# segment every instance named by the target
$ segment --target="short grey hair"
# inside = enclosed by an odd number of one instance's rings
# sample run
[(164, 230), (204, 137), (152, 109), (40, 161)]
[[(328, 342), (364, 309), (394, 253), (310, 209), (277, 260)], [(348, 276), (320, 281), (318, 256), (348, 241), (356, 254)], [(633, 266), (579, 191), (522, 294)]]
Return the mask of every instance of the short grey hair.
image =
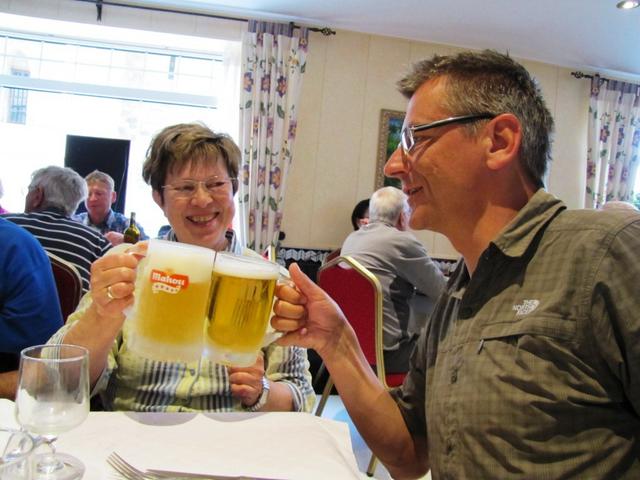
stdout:
[(76, 172), (70, 168), (55, 166), (49, 166), (37, 170), (32, 173), (32, 179), (28, 189), (42, 188), (44, 199), (40, 209), (52, 207), (63, 211), (66, 216), (71, 216), (76, 210), (78, 206), (87, 196), (87, 185), (85, 180)]
[(92, 172), (85, 176), (85, 180), (88, 185), (94, 182), (100, 182), (108, 185), (113, 192), (115, 188), (115, 183), (113, 178), (108, 174), (103, 172), (96, 169)]
[[(535, 80), (523, 66), (505, 54), (490, 50), (479, 52), (462, 52), (456, 55), (446, 56), (436, 55), (430, 59), (416, 63), (408, 74), (398, 82), (398, 90), (409, 99), (426, 82), (435, 78), (445, 78), (445, 96), (442, 106), (447, 109), (452, 116), (484, 113), (489, 112), (494, 114), (511, 113), (517, 117), (522, 127), (522, 140), (519, 153), (521, 164), (531, 181), (539, 187), (544, 186), (544, 180), (550, 159), (554, 122), (543, 98), (540, 88)], [(475, 135), (478, 131), (478, 122), (464, 126), (469, 135)]]
[(388, 186), (379, 189), (372, 194), (369, 204), (369, 219), (370, 223), (377, 222), (383, 222), (388, 224), (395, 225), (403, 214), (409, 214), (410, 211), (407, 200), (407, 196), (399, 188)]
[(633, 210), (637, 211), (638, 210), (635, 205), (629, 202), (625, 201), (617, 201), (611, 200), (602, 205), (601, 210)]

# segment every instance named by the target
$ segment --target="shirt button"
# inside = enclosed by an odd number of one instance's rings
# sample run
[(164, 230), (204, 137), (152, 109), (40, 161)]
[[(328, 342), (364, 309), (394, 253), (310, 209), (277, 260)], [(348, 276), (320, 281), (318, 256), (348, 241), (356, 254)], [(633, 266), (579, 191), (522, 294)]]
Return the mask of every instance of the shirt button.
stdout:
[(452, 374), (451, 372), (451, 377), (450, 379), (452, 384), (456, 383), (458, 378), (457, 371), (458, 370), (453, 370)]
[(453, 443), (449, 442), (446, 444), (446, 448), (445, 451), (446, 455), (450, 455), (452, 452), (454, 448)]
[(192, 377), (193, 376), (194, 376), (196, 372), (196, 370), (194, 369), (190, 369), (189, 371)]

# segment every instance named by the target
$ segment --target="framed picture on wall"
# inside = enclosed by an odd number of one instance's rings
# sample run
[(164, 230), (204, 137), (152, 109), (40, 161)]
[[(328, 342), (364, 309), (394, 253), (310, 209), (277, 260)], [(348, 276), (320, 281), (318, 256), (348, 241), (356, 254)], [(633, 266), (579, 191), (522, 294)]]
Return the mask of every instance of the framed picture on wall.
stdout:
[(399, 111), (382, 109), (380, 116), (376, 169), (375, 182), (374, 186), (375, 190), (385, 186), (392, 186), (400, 188), (400, 180), (394, 178), (386, 177), (383, 172), (384, 166), (387, 160), (397, 147), (400, 141), (400, 135), (405, 115), (405, 112)]

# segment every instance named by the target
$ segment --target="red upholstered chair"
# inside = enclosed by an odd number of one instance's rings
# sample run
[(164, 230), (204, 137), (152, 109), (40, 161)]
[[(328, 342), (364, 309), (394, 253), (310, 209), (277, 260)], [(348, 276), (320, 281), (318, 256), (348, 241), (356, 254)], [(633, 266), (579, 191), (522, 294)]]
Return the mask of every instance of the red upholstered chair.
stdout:
[(58, 293), (59, 300), (64, 322), (66, 321), (68, 317), (76, 308), (82, 296), (82, 279), (76, 267), (67, 261), (47, 251), (50, 261)]
[(332, 260), (340, 256), (341, 250), (341, 248), (337, 248), (328, 253), (325, 258), (323, 262), (323, 264), (329, 263)]
[[(388, 389), (402, 384), (405, 374), (386, 374), (384, 364), (383, 335), (383, 295), (381, 286), (377, 278), (356, 260), (348, 256), (340, 256), (320, 267), (318, 274), (318, 284), (338, 304), (356, 333), (361, 347), (366, 359), (376, 372), (381, 383)], [(332, 378), (328, 378), (315, 414), (321, 415), (333, 385)], [(373, 454), (367, 470), (367, 475), (372, 476), (375, 469), (376, 459)]]

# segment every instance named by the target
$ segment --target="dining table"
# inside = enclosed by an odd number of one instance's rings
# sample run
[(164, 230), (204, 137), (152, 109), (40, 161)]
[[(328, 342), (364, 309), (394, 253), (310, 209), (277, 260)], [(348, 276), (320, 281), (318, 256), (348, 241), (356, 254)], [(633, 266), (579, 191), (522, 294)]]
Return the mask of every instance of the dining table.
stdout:
[[(112, 480), (120, 478), (107, 463), (107, 458), (113, 451), (139, 469), (164, 470), (189, 474), (282, 480), (287, 479), (358, 479), (367, 478), (359, 470), (352, 447), (349, 429), (346, 423), (316, 416), (308, 413), (280, 412), (255, 413), (235, 412), (226, 413), (190, 412), (91, 412), (81, 425), (60, 435), (54, 444), (58, 451), (74, 455), (84, 463), (86, 469), (83, 480)], [(3, 399), (0, 403), (0, 426), (15, 427), (13, 402)]]

